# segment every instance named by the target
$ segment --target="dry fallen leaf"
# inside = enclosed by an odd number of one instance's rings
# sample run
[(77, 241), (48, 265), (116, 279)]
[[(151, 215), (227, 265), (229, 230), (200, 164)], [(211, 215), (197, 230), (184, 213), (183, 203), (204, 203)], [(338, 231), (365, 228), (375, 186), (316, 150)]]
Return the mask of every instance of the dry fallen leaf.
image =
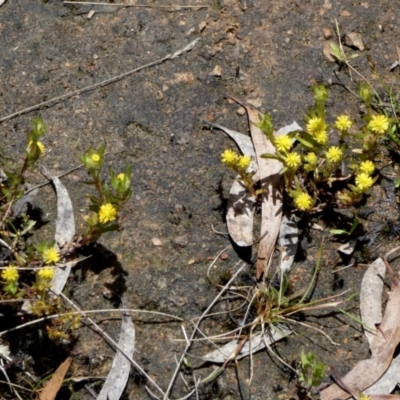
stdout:
[(54, 400), (62, 384), (64, 378), (68, 370), (72, 360), (69, 356), (57, 369), (50, 380), (48, 382), (39, 395), (39, 400)]
[[(398, 317), (398, 311), (400, 308), (400, 282), (393, 272), (388, 262), (384, 259), (385, 266), (391, 276), (391, 289), (383, 318), (381, 323), (370, 345), (372, 355), (370, 359), (363, 360), (357, 363), (355, 367), (344, 377), (340, 380), (354, 393), (362, 392), (378, 381), (387, 370), (392, 360), (394, 352), (397, 346), (400, 342), (400, 320)], [(348, 399), (351, 395), (336, 384), (334, 384), (321, 391), (321, 400)]]
[(279, 267), (282, 272), (288, 273), (290, 270), (294, 261), (298, 246), (298, 237), (299, 233), (295, 214), (291, 214), (289, 215), (283, 215), (282, 220), (279, 236), (280, 258), (280, 263)]
[(347, 46), (356, 48), (362, 51), (365, 49), (364, 42), (363, 44), (362, 33), (352, 32), (347, 34), (346, 34), (344, 38), (344, 42)]
[[(276, 327), (272, 326), (270, 333), (266, 334), (259, 333), (252, 336), (243, 346), (236, 358), (238, 360), (247, 356), (255, 353), (291, 334), (290, 330), (283, 326)], [(228, 359), (238, 346), (239, 340), (233, 340), (202, 357), (202, 360), (219, 364), (219, 363), (223, 363)]]
[[(130, 373), (131, 363), (120, 351), (117, 351), (110, 371), (99, 395), (96, 400), (118, 400), (121, 396), (125, 388)], [(135, 332), (134, 325), (130, 316), (131, 315), (123, 315), (121, 327), (121, 331), (118, 345), (129, 357), (133, 356), (135, 345)]]
[(262, 155), (268, 153), (275, 153), (275, 148), (261, 129), (256, 126), (260, 121), (260, 113), (248, 105), (242, 104), (237, 100), (233, 99), (239, 104), (246, 108), (250, 126), (250, 131), (255, 151), (261, 187), (265, 192), (262, 194), (261, 213), (261, 226), (260, 239), (257, 257), (256, 268), (256, 276), (258, 280), (263, 274), (274, 249), (279, 233), (282, 215), (282, 179), (279, 173), (282, 168), (281, 162), (277, 160), (263, 158)]

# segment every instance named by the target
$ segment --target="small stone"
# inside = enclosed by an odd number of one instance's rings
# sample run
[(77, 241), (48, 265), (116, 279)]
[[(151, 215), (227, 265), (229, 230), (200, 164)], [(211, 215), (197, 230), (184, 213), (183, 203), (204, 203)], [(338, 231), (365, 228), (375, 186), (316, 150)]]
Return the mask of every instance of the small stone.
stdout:
[(220, 259), (222, 260), (226, 260), (230, 257), (229, 256), (226, 252), (224, 252), (220, 255)]
[(350, 12), (346, 10), (342, 10), (341, 12), (340, 10), (340, 16), (344, 17), (348, 17), (352, 15), (351, 14)]
[(152, 242), (154, 246), (162, 246), (163, 244), (163, 243), (159, 238), (155, 237), (151, 239)]
[(222, 69), (221, 66), (218, 65), (217, 64), (213, 70), (210, 75), (213, 76), (221, 77), (222, 73)]
[(331, 39), (333, 35), (331, 30), (330, 29), (325, 27), (326, 28), (323, 28), (324, 39), (325, 38), (327, 40)]
[(241, 107), (239, 107), (236, 112), (238, 112), (236, 113), (240, 116), (243, 116), (246, 112), (245, 108)]
[(188, 245), (190, 237), (188, 234), (184, 234), (174, 238), (172, 242), (173, 246), (177, 248), (184, 248)]
[(206, 21), (202, 21), (198, 26), (199, 32), (202, 33), (206, 27), (207, 26), (207, 22)]

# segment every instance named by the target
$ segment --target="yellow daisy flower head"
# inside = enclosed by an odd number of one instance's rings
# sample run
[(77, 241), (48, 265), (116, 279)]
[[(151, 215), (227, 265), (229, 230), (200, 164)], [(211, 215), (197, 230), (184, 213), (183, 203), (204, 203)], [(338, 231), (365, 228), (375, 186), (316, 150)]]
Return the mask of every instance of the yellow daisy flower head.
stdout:
[(308, 120), (306, 127), (308, 133), (314, 136), (317, 132), (323, 131), (327, 130), (326, 129), (325, 121), (321, 118), (317, 117), (313, 117)]
[(5, 282), (9, 283), (18, 281), (19, 275), (17, 268), (13, 266), (8, 266), (8, 267), (4, 269), (1, 273), (1, 277)]
[(317, 143), (321, 144), (322, 145), (326, 144), (328, 141), (328, 136), (326, 130), (322, 130), (315, 133), (314, 137)]
[(100, 155), (96, 153), (93, 153), (91, 156), (91, 160), (96, 163), (100, 161), (101, 159)]
[(288, 153), (286, 157), (284, 157), (285, 163), (288, 168), (292, 170), (297, 170), (301, 164), (301, 157), (298, 153), (294, 152), (290, 152), (292, 153)]
[(359, 190), (364, 191), (368, 190), (373, 184), (373, 179), (370, 175), (365, 173), (366, 172), (362, 172), (358, 174), (357, 173), (355, 180), (356, 185)]
[(101, 206), (99, 212), (99, 219), (100, 223), (105, 224), (108, 222), (115, 220), (117, 217), (117, 209), (110, 203), (106, 203)]
[(306, 211), (310, 210), (313, 206), (313, 200), (309, 194), (305, 192), (303, 192), (294, 198), (294, 203), (296, 207), (297, 208), (302, 211)]
[(48, 265), (56, 263), (60, 261), (60, 254), (58, 250), (54, 247), (50, 247), (45, 249), (44, 250), (42, 253), (42, 258), (46, 265), (47, 264)]
[(336, 146), (332, 146), (326, 151), (325, 155), (328, 162), (334, 163), (338, 162), (342, 158), (343, 152), (344, 151), (340, 148)]
[(251, 162), (251, 157), (247, 155), (242, 155), (244, 156), (240, 156), (237, 162), (238, 167), (243, 168), (241, 169), (246, 170), (249, 166)]
[(372, 132), (379, 134), (384, 134), (389, 128), (389, 120), (385, 115), (379, 114), (373, 116), (367, 126)]
[(284, 153), (288, 152), (292, 148), (293, 142), (291, 138), (287, 135), (282, 135), (275, 138), (275, 146), (278, 151)]
[(374, 172), (375, 168), (375, 164), (371, 161), (369, 160), (365, 160), (367, 161), (362, 161), (359, 166), (359, 171), (368, 175), (370, 175)]
[(316, 166), (318, 162), (318, 158), (314, 152), (311, 152), (304, 156), (304, 160), (309, 164), (313, 166)]
[(54, 275), (54, 269), (49, 267), (45, 267), (45, 268), (40, 269), (37, 273), (38, 278), (43, 281), (49, 281), (53, 279)]
[(345, 132), (351, 127), (353, 123), (352, 122), (347, 115), (341, 115), (339, 116), (338, 116), (335, 122), (335, 127), (339, 130), (343, 132)]
[[(37, 141), (36, 144), (37, 147), (40, 153), (40, 154), (44, 153), (45, 149), (45, 147), (43, 143), (39, 141)], [(33, 142), (31, 139), (28, 143), (28, 147), (27, 151), (31, 151), (31, 147), (33, 143)]]
[(221, 159), (222, 163), (223, 163), (229, 167), (236, 165), (239, 157), (237, 153), (235, 151), (228, 149), (226, 149), (221, 155)]

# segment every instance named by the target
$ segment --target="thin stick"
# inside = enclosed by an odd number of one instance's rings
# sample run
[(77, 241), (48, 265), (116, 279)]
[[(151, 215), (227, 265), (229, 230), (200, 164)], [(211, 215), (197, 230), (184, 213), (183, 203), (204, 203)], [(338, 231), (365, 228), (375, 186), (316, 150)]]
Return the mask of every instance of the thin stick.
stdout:
[(111, 313), (115, 312), (119, 313), (128, 312), (146, 313), (165, 316), (176, 320), (182, 322), (182, 319), (173, 315), (155, 311), (140, 310), (134, 309), (101, 309), (99, 310), (92, 310), (80, 311), (64, 313), (56, 314), (37, 319), (23, 324), (5, 331), (0, 332), (0, 337), (7, 333), (25, 328), (26, 327), (40, 322), (45, 321), (67, 315), (76, 315), (84, 313), (86, 314), (101, 313)]
[(101, 329), (99, 325), (93, 320), (85, 315), (85, 312), (83, 311), (76, 305), (66, 296), (63, 293), (53, 289), (50, 290), (57, 296), (61, 296), (71, 307), (75, 309), (85, 318), (90, 322), (98, 333), (115, 349), (121, 352), (130, 362), (135, 368), (139, 370), (139, 372), (145, 376), (152, 385), (164, 396), (164, 392), (154, 381), (143, 369), (140, 365), (129, 356), (105, 331)]
[(182, 49), (181, 49), (158, 60), (152, 62), (145, 65), (111, 78), (105, 80), (100, 82), (72, 92), (59, 96), (24, 109), (8, 115), (0, 119), (0, 123), (13, 118), (19, 116), (48, 105), (54, 103), (53, 105), (61, 101), (76, 95), (101, 87), (105, 86), (118, 81), (126, 77), (144, 69), (160, 64), (168, 60), (174, 59), (187, 52), (191, 51), (201, 38), (197, 38)]
[(243, 264), (235, 273), (227, 283), (224, 287), (214, 299), (203, 313), (197, 322), (191, 334), (190, 341), (186, 346), (182, 354), (169, 385), (164, 396), (164, 400), (166, 400), (173, 386), (177, 376), (179, 374), (180, 368), (184, 359), (192, 344), (192, 340), (195, 336), (198, 329), (203, 319), (208, 313), (223, 294), (229, 287), (232, 282), (234, 281), (241, 271), (245, 268), (246, 264)]
[(161, 8), (159, 9), (168, 8), (172, 8), (177, 10), (186, 9), (195, 9), (210, 8), (210, 6), (208, 5), (137, 5), (133, 4), (115, 3), (94, 2), (80, 1), (65, 1), (62, 3), (67, 4), (73, 4), (94, 5), (117, 6), (123, 7), (152, 8)]

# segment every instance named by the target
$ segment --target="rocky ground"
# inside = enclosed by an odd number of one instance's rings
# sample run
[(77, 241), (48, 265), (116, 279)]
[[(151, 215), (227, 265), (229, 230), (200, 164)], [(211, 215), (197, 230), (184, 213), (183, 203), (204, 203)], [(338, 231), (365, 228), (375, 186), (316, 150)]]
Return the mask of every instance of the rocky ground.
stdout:
[[(342, 112), (358, 117), (359, 103), (344, 86), (355, 90), (360, 78), (326, 59), (323, 50), (329, 40), (337, 41), (335, 23), (337, 19), (341, 34), (361, 33), (364, 49), (346, 48), (347, 54), (360, 54), (351, 64), (379, 88), (383, 82), (397, 90), (397, 71), (390, 72), (390, 67), (398, 58), (396, 46), (400, 31), (396, 20), (400, 6), (395, 2), (314, 1), (194, 0), (184, 3), (198, 8), (157, 8), (158, 3), (149, 2), (149, 8), (68, 4), (54, 0), (8, 0), (0, 8), (0, 124), (2, 153), (17, 160), (25, 146), (25, 137), (34, 116), (41, 114), (48, 130), (43, 143), (50, 149), (42, 163), (56, 176), (79, 164), (79, 156), (89, 147), (107, 143), (106, 165), (120, 171), (131, 165), (133, 195), (122, 212), (122, 231), (103, 236), (99, 244), (92, 249), (93, 257), (73, 270), (65, 293), (83, 309), (122, 307), (166, 312), (183, 318), (186, 329), (190, 329), (190, 320), (203, 312), (219, 291), (207, 280), (206, 273), (211, 262), (230, 241), (212, 230), (225, 231), (224, 207), (233, 176), (220, 164), (220, 152), (235, 145), (227, 136), (204, 125), (202, 120), (208, 120), (247, 134), (249, 127), (244, 109), (224, 98), (225, 93), (248, 102), (261, 111), (270, 113), (277, 128), (292, 122), (304, 123), (303, 114), (313, 103), (311, 87), (312, 83), (324, 83), (331, 89), (327, 112), (329, 123)], [(50, 353), (41, 343), (39, 327), (32, 327), (9, 337), (15, 357), (28, 360), (31, 371), (41, 377), (52, 372), (68, 354), (73, 354), (70, 376), (106, 376), (115, 354), (95, 332), (84, 326), (69, 346), (52, 345)], [(334, 347), (325, 336), (302, 328), (293, 336), (279, 343), (275, 350), (288, 365), (295, 365), (302, 349), (313, 351), (320, 360), (344, 374), (359, 360), (368, 357), (368, 346), (359, 325), (342, 315), (321, 313), (310, 320), (328, 333), (341, 345)], [(266, 351), (253, 355), (253, 379), (248, 387), (249, 359), (243, 359), (200, 393), (200, 399), (283, 399), (296, 398), (293, 374)], [(348, 289), (357, 293), (367, 263), (396, 245), (396, 235), (371, 234), (352, 259), (342, 260), (336, 251), (338, 244), (326, 233), (316, 297), (329, 296)], [(181, 323), (146, 323), (135, 317), (136, 339), (135, 359), (163, 390), (168, 387), (176, 362), (184, 347)], [(302, 240), (291, 280), (306, 284), (312, 275), (323, 235), (311, 230)], [(197, 38), (201, 39), (190, 52), (131, 74), (119, 80), (14, 116), (10, 115), (45, 101), (117, 76), (160, 59), (183, 48)], [(397, 223), (397, 206), (382, 187), (383, 179), (369, 204), (388, 204), (365, 221), (366, 230)], [(83, 226), (83, 216), (88, 204), (84, 170), (77, 170), (62, 179), (73, 200), (78, 228)], [(37, 201), (47, 222), (41, 234), (50, 237), (54, 234), (55, 198), (51, 187), (44, 187)], [(148, 399), (141, 374), (132, 372), (123, 399)], [(226, 271), (235, 271), (239, 259), (236, 251), (229, 249), (217, 263), (215, 277), (222, 280)], [(232, 328), (232, 321), (226, 315), (213, 317), (205, 328), (207, 334), (224, 332)], [(72, 384), (59, 393), (59, 399), (91, 399), (83, 385)], [(120, 318), (95, 317), (116, 340), (119, 334)], [(172, 398), (179, 398), (189, 393), (182, 380), (177, 379)], [(213, 368), (207, 364), (194, 372), (203, 379)], [(193, 354), (199, 356), (208, 351), (207, 345), (195, 344)], [(40, 173), (31, 173), (32, 183), (43, 182)], [(333, 273), (337, 268), (353, 262), (352, 268)], [(7, 386), (0, 386), (0, 393), (7, 399)], [(101, 383), (90, 385), (98, 392)], [(255, 276), (249, 265), (248, 276)], [(357, 315), (356, 300), (352, 310)]]

